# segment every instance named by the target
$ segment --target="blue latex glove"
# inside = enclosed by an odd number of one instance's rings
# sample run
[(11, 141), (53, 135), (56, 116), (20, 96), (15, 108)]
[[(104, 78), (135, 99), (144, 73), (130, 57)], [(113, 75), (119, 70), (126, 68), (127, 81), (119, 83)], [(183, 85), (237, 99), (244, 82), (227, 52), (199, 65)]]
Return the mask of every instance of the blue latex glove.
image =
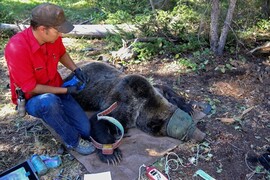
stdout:
[(68, 86), (67, 89), (67, 93), (72, 94), (79, 94), (77, 93), (81, 92), (82, 88), (81, 90), (79, 85), (74, 85), (76, 86)]
[(75, 76), (81, 81), (84, 83), (90, 82), (89, 81), (90, 79), (88, 75), (79, 68), (76, 68), (74, 71)]
[(85, 83), (81, 82), (76, 76), (73, 76), (72, 79), (69, 80), (65, 82), (64, 83), (62, 86), (63, 87), (75, 86), (79, 87), (79, 90), (81, 90), (85, 88)]
[(62, 87), (66, 87), (67, 89), (67, 93), (73, 94), (77, 94), (85, 88), (85, 83), (82, 83), (76, 76), (72, 76), (74, 77), (68, 81), (64, 82), (64, 85), (63, 83)]

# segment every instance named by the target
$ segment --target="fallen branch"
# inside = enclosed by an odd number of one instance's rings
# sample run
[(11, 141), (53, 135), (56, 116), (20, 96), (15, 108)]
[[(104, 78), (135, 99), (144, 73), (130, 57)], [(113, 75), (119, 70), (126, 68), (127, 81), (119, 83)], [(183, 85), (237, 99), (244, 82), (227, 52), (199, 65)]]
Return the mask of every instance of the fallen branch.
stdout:
[(242, 112), (242, 114), (233, 118), (216, 118), (216, 119), (221, 121), (222, 122), (227, 124), (231, 124), (242, 119), (244, 115), (251, 111), (254, 107), (253, 105), (252, 107), (250, 107)]
[(255, 48), (248, 52), (250, 53), (254, 53), (254, 52), (259, 50), (261, 53), (269, 53), (270, 49), (270, 42), (267, 42), (261, 46)]

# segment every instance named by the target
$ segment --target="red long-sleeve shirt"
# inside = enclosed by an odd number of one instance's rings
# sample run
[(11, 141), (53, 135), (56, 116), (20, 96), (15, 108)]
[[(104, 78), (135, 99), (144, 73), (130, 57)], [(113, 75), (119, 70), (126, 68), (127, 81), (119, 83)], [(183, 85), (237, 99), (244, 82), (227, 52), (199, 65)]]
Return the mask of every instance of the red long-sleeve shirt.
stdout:
[(20, 87), (25, 94), (25, 98), (29, 99), (31, 96), (30, 92), (35, 88), (37, 84), (48, 85), (58, 87), (62, 85), (63, 81), (57, 69), (60, 58), (65, 54), (66, 50), (62, 42), (62, 38), (60, 37), (53, 43), (47, 43), (40, 45), (34, 36), (31, 26), (23, 31), (13, 36), (8, 43), (5, 48), (5, 57), (7, 64), (9, 72), (11, 92), (12, 94), (12, 102), (17, 105), (17, 96), (15, 91), (16, 87)]

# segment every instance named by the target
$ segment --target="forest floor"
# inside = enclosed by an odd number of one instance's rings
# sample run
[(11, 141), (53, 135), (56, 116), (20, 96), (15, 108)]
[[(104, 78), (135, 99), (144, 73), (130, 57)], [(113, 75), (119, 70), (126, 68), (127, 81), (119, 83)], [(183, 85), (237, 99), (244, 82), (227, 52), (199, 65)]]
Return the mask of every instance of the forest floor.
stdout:
[[(196, 72), (188, 73), (182, 73), (178, 65), (173, 59), (167, 58), (156, 58), (151, 61), (133, 65), (126, 65), (125, 69), (125, 73), (133, 73), (140, 74), (158, 83), (162, 83), (172, 87), (175, 91), (184, 96), (189, 100), (204, 101), (212, 105), (212, 109), (211, 114), (202, 119), (198, 124), (198, 127), (207, 134), (205, 141), (199, 144), (187, 141), (184, 145), (173, 150), (178, 156), (181, 161), (177, 164), (171, 163), (171, 168), (175, 168), (175, 170), (170, 169), (169, 173), (171, 180), (184, 179), (202, 179), (199, 175), (194, 176), (198, 170), (202, 170), (216, 179), (229, 180), (258, 179), (270, 179), (270, 173), (263, 168), (260, 163), (252, 163), (248, 158), (255, 156), (260, 157), (270, 145), (270, 62), (268, 57), (259, 57), (243, 54), (245, 61), (225, 55), (221, 58), (215, 58), (215, 62), (207, 65), (207, 69)], [(2, 51), (0, 54), (0, 100), (1, 98), (0, 111), (0, 173), (26, 160), (35, 153), (40, 154), (47, 154), (53, 156), (57, 154), (60, 146), (60, 144), (43, 125), (40, 121), (29, 116), (22, 118), (18, 117), (12, 104), (10, 104), (10, 93), (7, 86), (9, 82), (7, 70)], [(78, 179), (87, 173), (84, 167), (77, 161), (67, 154), (63, 154), (61, 166), (51, 170), (45, 175), (40, 179)], [(233, 65), (233, 69), (223, 72), (216, 70), (216, 67), (221, 64), (226, 64), (230, 58), (234, 58)]]

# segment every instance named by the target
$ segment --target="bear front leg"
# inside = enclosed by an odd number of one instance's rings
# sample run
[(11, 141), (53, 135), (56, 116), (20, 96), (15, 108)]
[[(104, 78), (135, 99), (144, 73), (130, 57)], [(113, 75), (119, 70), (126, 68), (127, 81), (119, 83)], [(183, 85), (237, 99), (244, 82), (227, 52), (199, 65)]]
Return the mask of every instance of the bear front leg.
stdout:
[(102, 151), (101, 147), (98, 148), (95, 144), (97, 144), (93, 142), (96, 142), (104, 146), (105, 145), (111, 145), (116, 142), (115, 131), (114, 132), (115, 127), (110, 123), (109, 123), (106, 121), (97, 119), (97, 114), (95, 114), (90, 118), (91, 126), (91, 136), (93, 144), (96, 146), (96, 151), (98, 156), (101, 161), (105, 163), (110, 164), (116, 165), (120, 163), (122, 159), (122, 154), (120, 149), (118, 148), (111, 150), (113, 151), (112, 154), (104, 154)]

